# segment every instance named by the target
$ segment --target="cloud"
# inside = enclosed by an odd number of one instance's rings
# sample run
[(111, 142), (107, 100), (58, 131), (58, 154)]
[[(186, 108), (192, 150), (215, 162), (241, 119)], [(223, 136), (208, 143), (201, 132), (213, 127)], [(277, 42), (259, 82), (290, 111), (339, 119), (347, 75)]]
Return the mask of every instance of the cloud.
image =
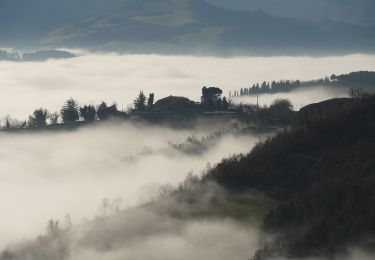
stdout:
[(338, 57), (323, 57), (319, 58), (305, 57), (239, 57), (229, 58), (181, 56), (139, 55), (96, 54), (81, 52), (82, 56), (76, 58), (64, 60), (51, 60), (39, 63), (31, 62), (22, 63), (0, 62), (0, 87), (2, 94), (0, 98), (0, 116), (9, 114), (23, 121), (34, 109), (42, 106), (52, 111), (59, 110), (65, 100), (70, 97), (78, 99), (82, 104), (93, 103), (97, 104), (103, 100), (110, 102), (116, 102), (120, 107), (129, 105), (140, 90), (155, 93), (157, 99), (171, 95), (186, 96), (194, 100), (200, 100), (201, 89), (204, 85), (221, 87), (226, 95), (232, 90), (237, 90), (242, 87), (248, 87), (257, 82), (286, 79), (295, 79), (306, 80), (319, 78), (333, 73), (337, 74), (360, 70), (375, 70), (375, 56), (369, 55), (353, 55)]
[[(277, 99), (284, 98), (289, 99), (293, 105), (295, 110), (297, 111), (303, 107), (312, 103), (317, 103), (331, 98), (335, 98), (348, 97), (348, 93), (349, 89), (345, 88), (333, 88), (321, 86), (319, 87), (310, 87), (302, 89), (295, 90), (290, 92), (270, 94), (262, 94), (258, 96), (258, 101), (260, 106), (266, 105), (268, 106)], [(252, 96), (246, 96), (235, 98), (234, 101), (236, 103), (244, 103), (257, 104), (257, 95)]]
[[(122, 259), (137, 260), (145, 259), (162, 260), (186, 259), (207, 260), (247, 259), (255, 250), (258, 244), (258, 237), (256, 231), (247, 226), (243, 226), (231, 220), (198, 220), (196, 221), (187, 221), (182, 223), (178, 223), (178, 228), (169, 226), (169, 232), (165, 232), (167, 228), (158, 234), (148, 235), (140, 239), (135, 239), (125, 245), (113, 250), (98, 250), (78, 249), (72, 253), (70, 260), (105, 260), (118, 260)], [(155, 221), (154, 217), (151, 221)]]
[[(189, 129), (172, 129), (165, 126), (137, 125), (117, 122), (113, 124), (101, 125), (70, 132), (46, 132), (15, 134), (0, 133), (0, 201), (3, 212), (0, 227), (0, 247), (24, 238), (31, 238), (44, 231), (46, 222), (52, 218), (60, 218), (69, 213), (76, 224), (85, 218), (89, 219), (98, 214), (98, 205), (103, 198), (122, 198), (124, 207), (130, 207), (140, 203), (150, 185), (169, 183), (176, 184), (182, 181), (188, 172), (198, 173), (206, 167), (207, 162), (215, 163), (234, 153), (248, 152), (258, 140), (258, 136), (223, 136), (212, 148), (197, 157), (169, 150), (168, 142), (181, 143), (189, 136), (206, 136), (221, 127), (228, 127), (228, 122), (213, 124), (200, 124)], [(74, 59), (33, 63), (20, 63), (0, 62), (0, 115), (10, 114), (24, 120), (36, 108), (43, 106), (52, 111), (58, 110), (68, 97), (75, 97), (83, 104), (115, 101), (121, 107), (130, 104), (139, 91), (154, 92), (157, 99), (171, 94), (199, 100), (202, 85), (222, 87), (225, 93), (263, 80), (294, 79), (309, 80), (333, 73), (339, 74), (357, 70), (375, 70), (375, 56), (357, 55), (319, 58), (301, 57), (281, 57), (261, 58), (253, 57), (231, 58), (176, 56), (95, 54), (88, 53)], [(164, 228), (171, 233), (151, 234), (141, 242), (133, 239), (128, 247), (117, 247), (113, 250), (105, 251), (90, 247), (73, 251), (72, 259), (124, 259), (175, 259), (179, 250), (185, 259), (240, 259), (251, 255), (258, 231), (250, 229), (246, 230), (239, 223), (229, 220), (191, 220), (181, 222), (167, 217)], [(342, 93), (331, 93), (324, 89), (313, 89), (303, 93), (290, 93), (290, 97), (297, 106)], [(160, 224), (160, 216), (153, 219), (146, 217), (139, 219), (141, 228), (146, 222), (155, 225)], [(270, 103), (274, 96), (260, 97)], [(168, 245), (173, 245), (177, 250), (168, 250)], [(128, 161), (129, 157), (137, 157), (135, 161)], [(160, 254), (151, 254), (156, 251)]]
[[(60, 218), (69, 212), (77, 224), (84, 218), (90, 218), (98, 213), (98, 206), (103, 198), (122, 198), (122, 207), (130, 207), (144, 201), (146, 188), (151, 185), (158, 185), (168, 183), (177, 184), (191, 171), (198, 175), (209, 163), (217, 163), (223, 158), (235, 153), (247, 152), (258, 140), (258, 136), (223, 136), (215, 145), (199, 156), (192, 156), (184, 154), (170, 148), (168, 142), (179, 144), (184, 142), (188, 136), (204, 137), (211, 134), (218, 129), (230, 127), (227, 122), (214, 124), (200, 124), (190, 129), (174, 130), (163, 126), (139, 125), (118, 122), (69, 132), (46, 132), (15, 134), (0, 133), (0, 203), (4, 212), (0, 226), (0, 247), (10, 242), (15, 242), (23, 237), (30, 238), (44, 231), (47, 221), (52, 218)], [(139, 156), (134, 162), (125, 159)]]

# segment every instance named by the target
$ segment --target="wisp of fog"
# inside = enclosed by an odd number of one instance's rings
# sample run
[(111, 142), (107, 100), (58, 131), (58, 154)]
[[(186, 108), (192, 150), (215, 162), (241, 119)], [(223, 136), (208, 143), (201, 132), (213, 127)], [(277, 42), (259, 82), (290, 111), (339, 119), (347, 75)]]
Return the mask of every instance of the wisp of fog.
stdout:
[(69, 213), (78, 224), (83, 218), (90, 218), (97, 214), (99, 205), (103, 198), (122, 198), (122, 208), (133, 206), (146, 201), (150, 185), (156, 185), (168, 183), (175, 184), (180, 183), (189, 172), (200, 173), (208, 163), (215, 163), (235, 153), (247, 152), (258, 141), (257, 137), (249, 137), (228, 135), (220, 139), (215, 146), (198, 156), (189, 155), (177, 152), (169, 147), (169, 143), (183, 143), (188, 136), (205, 136), (217, 130), (216, 126), (211, 129), (204, 127), (188, 130), (173, 130), (167, 127), (145, 126), (135, 126), (129, 123), (118, 123), (88, 128), (72, 132), (41, 132), (29, 134), (0, 134), (0, 201), (2, 208), (0, 246), (18, 240), (23, 237), (30, 237), (44, 232), (47, 221), (52, 218), (60, 218)]

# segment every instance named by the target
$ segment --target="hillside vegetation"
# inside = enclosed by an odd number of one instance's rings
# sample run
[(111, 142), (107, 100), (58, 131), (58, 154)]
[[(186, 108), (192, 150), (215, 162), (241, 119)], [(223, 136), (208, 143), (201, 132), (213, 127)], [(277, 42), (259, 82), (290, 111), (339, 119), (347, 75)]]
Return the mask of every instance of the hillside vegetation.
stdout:
[[(325, 255), (332, 255), (352, 245), (374, 248), (375, 224), (375, 96), (365, 99), (350, 99), (334, 100), (310, 106), (310, 108), (300, 112), (301, 120), (300, 125), (290, 130), (282, 132), (265, 142), (257, 145), (249, 154), (238, 156), (225, 160), (212, 170), (207, 179), (214, 180), (228, 189), (234, 191), (258, 190), (282, 202), (280, 206), (269, 213), (264, 222), (264, 229), (269, 232), (278, 236), (279, 240), (260, 255), (308, 256)], [(276, 245), (284, 250), (274, 250)], [(318, 112), (318, 116), (310, 115)], [(319, 107), (318, 111), (311, 108)]]

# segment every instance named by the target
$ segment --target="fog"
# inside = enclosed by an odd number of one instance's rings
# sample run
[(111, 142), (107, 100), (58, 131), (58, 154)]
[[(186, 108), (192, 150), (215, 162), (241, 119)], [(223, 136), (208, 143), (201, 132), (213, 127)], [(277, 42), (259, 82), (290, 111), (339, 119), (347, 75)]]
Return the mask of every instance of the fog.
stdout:
[[(150, 200), (153, 196), (153, 188), (164, 183), (179, 184), (188, 173), (200, 174), (209, 163), (214, 164), (235, 153), (246, 153), (265, 135), (224, 135), (200, 155), (190, 155), (173, 149), (169, 143), (181, 144), (190, 136), (202, 137), (210, 135), (221, 128), (230, 127), (230, 123), (220, 124), (203, 123), (189, 129), (174, 129), (162, 126), (115, 122), (80, 129), (75, 131), (63, 131), (10, 134), (0, 133), (0, 202), (1, 206), (0, 237), (0, 249), (24, 239), (30, 239), (45, 232), (46, 224), (49, 219), (61, 219), (68, 213), (79, 230), (81, 223), (100, 215), (99, 207), (103, 198), (121, 199), (121, 209), (130, 208)], [(142, 55), (92, 54), (79, 51), (81, 56), (73, 59), (18, 63), (0, 62), (0, 116), (10, 115), (24, 121), (35, 108), (43, 107), (56, 112), (68, 97), (77, 98), (81, 105), (90, 103), (97, 104), (103, 100), (109, 103), (116, 102), (119, 108), (126, 110), (140, 90), (155, 93), (157, 99), (170, 95), (185, 96), (199, 101), (202, 85), (221, 87), (226, 94), (261, 81), (293, 79), (308, 80), (319, 78), (333, 73), (338, 74), (361, 70), (375, 70), (375, 56), (365, 55), (354, 55), (339, 57), (240, 57), (228, 58), (206, 57)], [(179, 220), (145, 211), (133, 218), (139, 222), (118, 223), (117, 219), (108, 219), (109, 232), (98, 232), (95, 226), (78, 232), (72, 240), (78, 243), (72, 249), (71, 259), (110, 259), (248, 259), (258, 245), (259, 231), (255, 228), (244, 227), (232, 219), (198, 220)], [(275, 98), (290, 98), (296, 109), (308, 104), (333, 97), (347, 96), (345, 90), (331, 90), (319, 87), (305, 91), (299, 90), (290, 93), (260, 96), (260, 104), (270, 104)], [(119, 227), (125, 227), (118, 229), (119, 234), (143, 234), (149, 226), (165, 228), (141, 237), (132, 237), (126, 246), (118, 246), (104, 250), (96, 247), (94, 242), (82, 247), (77, 241), (99, 236), (99, 244), (107, 240), (98, 234), (110, 235)], [(251, 97), (237, 100), (256, 103)], [(133, 233), (129, 231), (136, 224)]]
[(331, 98), (335, 98), (348, 97), (349, 89), (345, 88), (336, 88), (321, 86), (320, 87), (316, 86), (317, 87), (308, 87), (301, 89), (294, 90), (290, 92), (269, 94), (262, 94), (258, 96), (258, 101), (256, 95), (239, 97), (233, 99), (233, 102), (238, 103), (242, 103), (257, 104), (257, 101), (260, 106), (268, 106), (277, 99), (289, 99), (294, 106), (294, 110), (298, 110), (305, 106), (313, 103), (317, 103)]
[[(120, 108), (126, 109), (141, 89), (147, 93), (154, 92), (156, 99), (171, 95), (184, 96), (199, 101), (202, 85), (221, 87), (226, 95), (231, 91), (250, 86), (254, 83), (264, 81), (293, 79), (308, 80), (323, 77), (327, 75), (345, 73), (361, 70), (375, 70), (375, 55), (354, 55), (335, 57), (238, 57), (229, 58), (181, 56), (139, 55), (93, 54), (77, 51), (81, 56), (76, 58), (64, 60), (51, 60), (44, 62), (28, 62), (22, 63), (0, 62), (0, 116), (11, 115), (24, 121), (35, 108), (43, 107), (53, 111), (59, 110), (64, 101), (69, 97), (73, 97), (79, 100), (81, 104), (93, 103), (97, 104), (103, 100), (110, 103), (115, 101)], [(309, 94), (302, 103), (309, 103)]]
[[(259, 240), (262, 235), (253, 227), (239, 223), (230, 219), (181, 219), (170, 216), (166, 213), (174, 207), (188, 215), (188, 206), (174, 201), (167, 201), (168, 205), (163, 205), (164, 214), (147, 208), (123, 215), (115, 216), (104, 222), (98, 222), (80, 230), (80, 236), (71, 235), (73, 243), (72, 242), (70, 260), (103, 259), (113, 260), (122, 259), (149, 259), (162, 260), (185, 259), (217, 260), (238, 259), (248, 259), (255, 251), (259, 245)], [(106, 244), (111, 244), (110, 248)]]
[(144, 125), (136, 126), (129, 123), (114, 123), (113, 125), (92, 127), (72, 132), (43, 132), (31, 134), (0, 134), (0, 203), (2, 207), (2, 220), (0, 224), (0, 247), (23, 238), (28, 238), (44, 232), (47, 221), (52, 218), (63, 218), (65, 214), (70, 214), (77, 224), (84, 218), (90, 219), (98, 213), (98, 208), (103, 198), (122, 199), (122, 209), (147, 201), (151, 186), (168, 183), (176, 184), (182, 181), (189, 172), (200, 174), (208, 163), (215, 163), (235, 153), (248, 152), (259, 137), (226, 135), (219, 139), (215, 145), (202, 154), (192, 156), (178, 152), (170, 147), (168, 142), (179, 144), (184, 142), (188, 136), (204, 137), (211, 134), (220, 127), (216, 126), (193, 128), (189, 130), (172, 130), (168, 128)]

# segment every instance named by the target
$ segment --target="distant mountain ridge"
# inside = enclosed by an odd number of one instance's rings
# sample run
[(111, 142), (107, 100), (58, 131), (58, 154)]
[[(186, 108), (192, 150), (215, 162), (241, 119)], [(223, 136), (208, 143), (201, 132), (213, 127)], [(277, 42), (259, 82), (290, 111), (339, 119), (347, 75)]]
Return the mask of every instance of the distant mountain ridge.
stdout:
[(261, 10), (275, 16), (282, 17), (297, 18), (322, 23), (329, 21), (333, 21), (359, 25), (374, 26), (375, 24), (375, 16), (373, 15), (375, 11), (375, 1), (371, 0), (288, 0), (218, 0), (207, 0), (209, 3), (231, 9), (236, 10), (248, 10), (250, 11)]
[[(45, 17), (39, 20), (39, 25), (33, 25), (38, 29), (32, 38), (34, 43), (52, 48), (59, 47), (88, 47), (101, 49), (142, 53), (147, 52), (178, 53), (229, 53), (247, 53), (267, 55), (280, 54), (316, 54), (362, 52), (373, 52), (375, 44), (375, 28), (341, 23), (328, 23), (323, 26), (315, 23), (296, 19), (276, 17), (268, 14), (263, 11), (236, 11), (222, 8), (208, 3), (202, 0), (109, 0), (105, 6), (101, 0), (85, 0), (76, 5), (80, 11), (68, 11), (75, 6), (71, 0), (60, 2), (56, 0), (50, 0), (54, 5), (48, 11)], [(68, 16), (53, 18), (53, 11), (62, 6)], [(47, 0), (36, 0), (40, 7)], [(38, 12), (34, 5), (29, 13)], [(25, 34), (19, 34), (25, 38)], [(23, 2), (26, 0), (17, 0)]]

